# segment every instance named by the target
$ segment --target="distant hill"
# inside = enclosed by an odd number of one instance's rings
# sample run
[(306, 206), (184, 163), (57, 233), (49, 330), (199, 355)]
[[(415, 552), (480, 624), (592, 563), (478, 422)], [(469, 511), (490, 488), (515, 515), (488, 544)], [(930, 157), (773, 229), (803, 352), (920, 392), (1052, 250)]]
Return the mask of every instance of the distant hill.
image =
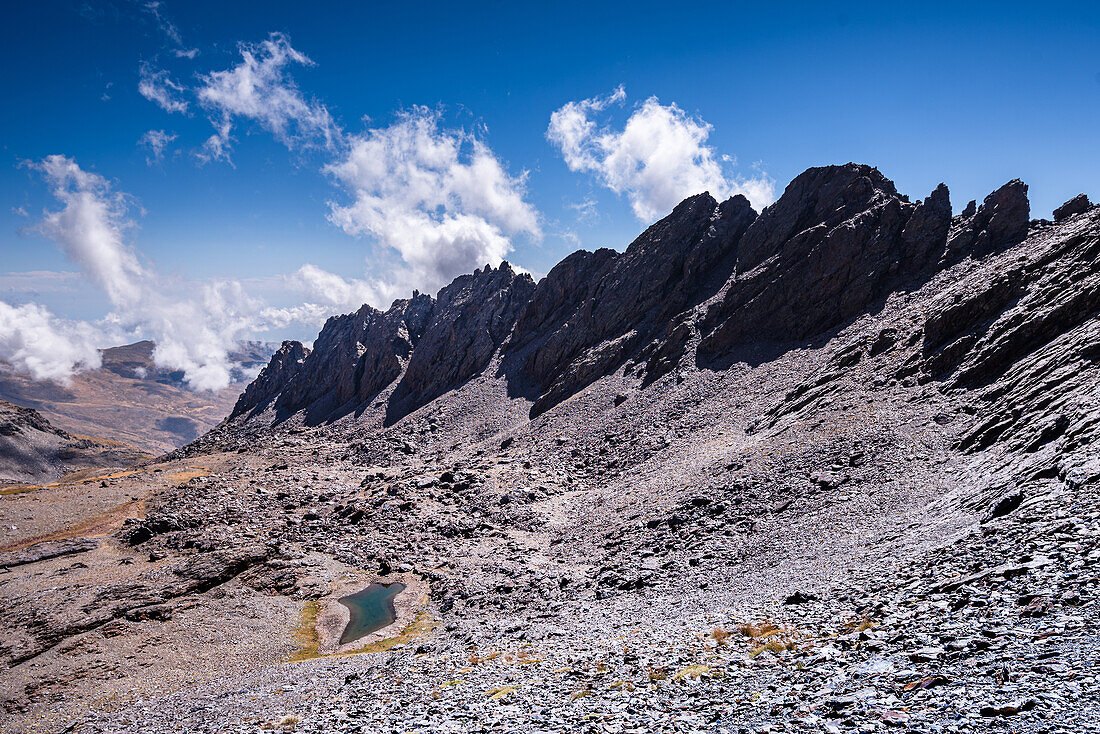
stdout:
[(152, 457), (123, 443), (74, 435), (53, 426), (37, 411), (0, 400), (0, 484), (51, 481), (73, 471), (98, 467), (126, 465)]
[(124, 442), (150, 454), (161, 454), (189, 442), (216, 425), (230, 412), (240, 392), (278, 346), (259, 342), (247, 342), (231, 357), (242, 366), (234, 377), (239, 381), (218, 392), (195, 392), (186, 388), (182, 373), (156, 367), (152, 356), (155, 344), (149, 340), (102, 350), (102, 367), (77, 374), (68, 386), (33, 379), (0, 366), (0, 399), (34, 409), (55, 426), (68, 432)]

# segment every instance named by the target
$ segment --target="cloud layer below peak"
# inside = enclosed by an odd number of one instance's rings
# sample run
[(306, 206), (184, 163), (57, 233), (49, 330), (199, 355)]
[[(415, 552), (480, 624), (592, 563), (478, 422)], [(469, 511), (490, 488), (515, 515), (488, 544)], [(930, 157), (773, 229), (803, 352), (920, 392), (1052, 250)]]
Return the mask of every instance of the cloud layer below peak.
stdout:
[(125, 235), (136, 225), (129, 215), (128, 196), (116, 191), (104, 177), (81, 168), (74, 160), (62, 155), (52, 155), (30, 166), (42, 174), (61, 208), (45, 211), (35, 230), (55, 241), (84, 274), (104, 292), (114, 309), (98, 324), (60, 322), (39, 306), (3, 306), (6, 325), (0, 332), (0, 347), (16, 357), (8, 362), (40, 379), (64, 379), (76, 370), (99, 365), (93, 344), (110, 345), (129, 335), (141, 334), (157, 342), (154, 358), (159, 366), (182, 370), (189, 385), (195, 389), (220, 389), (231, 383), (233, 366), (228, 355), (241, 340), (263, 328), (261, 303), (249, 297), (235, 280), (218, 280), (197, 284), (169, 279), (142, 262)]

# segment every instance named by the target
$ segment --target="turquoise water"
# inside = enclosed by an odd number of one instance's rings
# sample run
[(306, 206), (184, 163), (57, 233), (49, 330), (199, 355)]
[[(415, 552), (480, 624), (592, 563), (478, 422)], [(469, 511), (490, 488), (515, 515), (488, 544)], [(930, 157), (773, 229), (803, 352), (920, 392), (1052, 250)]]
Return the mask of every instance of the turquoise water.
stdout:
[(383, 584), (375, 583), (361, 591), (338, 600), (350, 610), (350, 620), (343, 633), (340, 640), (341, 645), (351, 642), (392, 623), (397, 619), (393, 599), (406, 588), (404, 584), (398, 583)]

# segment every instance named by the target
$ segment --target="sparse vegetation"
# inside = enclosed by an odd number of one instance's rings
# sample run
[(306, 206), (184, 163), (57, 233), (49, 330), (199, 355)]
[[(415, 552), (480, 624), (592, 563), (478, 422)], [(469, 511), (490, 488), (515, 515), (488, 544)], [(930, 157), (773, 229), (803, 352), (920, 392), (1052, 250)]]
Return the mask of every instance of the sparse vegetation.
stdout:
[(266, 721), (258, 727), (262, 730), (295, 731), (298, 725), (301, 721), (300, 717), (293, 715), (283, 716), (279, 721), (271, 720)]
[(710, 666), (699, 664), (694, 664), (682, 668), (672, 676), (672, 680), (680, 682), (687, 680), (697, 680), (702, 677), (713, 677), (716, 669)]
[(771, 640), (766, 643), (752, 649), (749, 654), (749, 658), (755, 658), (765, 652), (770, 652), (774, 654), (778, 654), (786, 651), (794, 646), (779, 640)]
[(764, 621), (755, 623), (745, 623), (738, 625), (737, 629), (745, 636), (754, 639), (766, 638), (778, 634), (780, 630), (776, 625), (769, 621)]
[(414, 618), (397, 636), (370, 643), (359, 649), (344, 653), (337, 653), (341, 656), (368, 653), (384, 652), (398, 645), (406, 644), (414, 640), (422, 638), (431, 632), (437, 624), (428, 613), (421, 611), (416, 614)]
[(651, 681), (666, 680), (668, 679), (668, 672), (667, 668), (661, 667), (654, 668), (650, 666), (647, 670), (648, 679)]
[(303, 607), (298, 625), (295, 632), (295, 637), (301, 648), (285, 662), (297, 662), (318, 657), (319, 640), (316, 630), (316, 619), (320, 608), (319, 601), (307, 601)]
[(486, 692), (486, 696), (494, 700), (499, 700), (514, 694), (518, 690), (516, 686), (504, 686), (492, 689)]

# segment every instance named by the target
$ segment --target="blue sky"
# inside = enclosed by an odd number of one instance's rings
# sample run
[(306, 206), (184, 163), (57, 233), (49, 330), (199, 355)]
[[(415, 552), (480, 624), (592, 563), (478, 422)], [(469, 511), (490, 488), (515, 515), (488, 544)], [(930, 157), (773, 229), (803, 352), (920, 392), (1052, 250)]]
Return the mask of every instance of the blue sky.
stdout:
[[(502, 256), (538, 275), (576, 248), (622, 247), (695, 185), (747, 193), (765, 203), (807, 166), (854, 161), (874, 164), (914, 198), (946, 181), (956, 210), (1015, 176), (1030, 184), (1033, 216), (1042, 216), (1080, 190), (1096, 196), (1100, 99), (1100, 12), (1095, 3), (843, 3), (714, 3), (546, 4), (486, 3), (474, 10), (433, 3), (47, 2), (10, 4), (0, 35), (4, 108), (0, 127), (0, 298), (12, 323), (35, 304), (38, 327), (93, 341), (139, 334), (166, 340), (165, 329), (227, 309), (240, 316), (232, 325), (203, 325), (195, 353), (161, 354), (200, 374), (228, 338), (314, 335), (321, 313), (346, 311), (364, 297), (381, 302), (414, 286), (430, 291), (483, 256)], [(401, 184), (406, 157), (438, 143), (454, 143), (457, 156), (426, 184), (447, 189), (437, 200), (409, 193), (423, 169)], [(240, 71), (247, 52), (259, 64), (274, 59), (272, 84), (255, 101), (232, 98), (229, 73)], [(79, 230), (84, 195), (105, 206), (106, 242)], [(10, 326), (0, 344), (30, 355), (56, 342)], [(210, 298), (182, 312), (175, 301), (229, 280), (248, 296)], [(255, 334), (241, 324), (250, 308), (293, 308), (306, 303), (317, 308), (266, 320)], [(346, 167), (358, 143), (364, 157), (383, 151), (390, 168)], [(220, 158), (207, 141), (228, 123)], [(157, 156), (147, 142), (152, 131), (169, 140)], [(64, 156), (73, 169), (47, 168), (48, 156)], [(100, 258), (105, 249), (125, 266), (112, 271)], [(137, 312), (156, 309), (173, 315), (150, 320)], [(422, 142), (401, 143), (415, 127)], [(560, 128), (547, 135), (555, 111)], [(44, 227), (47, 215), (68, 215)]]

